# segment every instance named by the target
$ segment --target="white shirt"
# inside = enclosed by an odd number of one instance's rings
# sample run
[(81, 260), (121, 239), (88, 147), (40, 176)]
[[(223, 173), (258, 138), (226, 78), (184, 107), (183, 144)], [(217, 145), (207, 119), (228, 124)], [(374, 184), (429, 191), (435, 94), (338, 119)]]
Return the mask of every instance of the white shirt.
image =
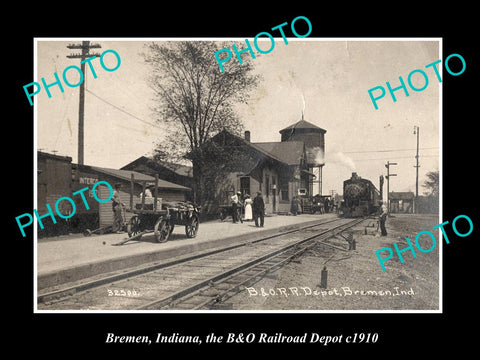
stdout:
[(388, 210), (386, 205), (384, 204), (382, 204), (381, 209), (382, 212), (381, 215), (388, 214)]
[(146, 188), (144, 193), (146, 198), (151, 198), (152, 196), (151, 190), (148, 188)]

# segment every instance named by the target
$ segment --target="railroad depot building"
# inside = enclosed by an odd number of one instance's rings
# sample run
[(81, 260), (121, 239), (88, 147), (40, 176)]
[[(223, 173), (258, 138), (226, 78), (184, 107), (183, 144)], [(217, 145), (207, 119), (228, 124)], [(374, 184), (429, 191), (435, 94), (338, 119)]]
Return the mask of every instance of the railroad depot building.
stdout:
[[(219, 161), (217, 157), (213, 159), (210, 168), (214, 171), (210, 175), (206, 174), (205, 179), (205, 191), (210, 196), (205, 206), (215, 208), (215, 204), (222, 205), (228, 205), (230, 201), (230, 196), (239, 190), (243, 195), (248, 194), (253, 198), (259, 190), (262, 193), (266, 207), (266, 213), (289, 213), (293, 196), (313, 196), (321, 193), (321, 176), (324, 163), (323, 158), (325, 142), (324, 137), (326, 130), (306, 121), (302, 117), (300, 121), (280, 131), (282, 141), (276, 142), (250, 142), (250, 132), (246, 130), (243, 138), (224, 130), (220, 132), (210, 140), (213, 144), (231, 156), (225, 160), (230, 163), (226, 166)], [(215, 179), (223, 168), (228, 169), (221, 180)]]

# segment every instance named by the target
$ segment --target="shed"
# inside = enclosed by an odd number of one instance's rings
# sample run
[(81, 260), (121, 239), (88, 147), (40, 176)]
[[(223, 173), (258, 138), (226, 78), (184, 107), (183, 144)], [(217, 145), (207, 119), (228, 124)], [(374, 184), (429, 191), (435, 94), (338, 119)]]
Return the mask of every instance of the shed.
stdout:
[(389, 192), (390, 208), (390, 212), (396, 213), (400, 212), (409, 213), (413, 212), (414, 192)]
[[(77, 165), (76, 186), (79, 189), (99, 181), (107, 181), (113, 189), (116, 183), (121, 185), (120, 194), (121, 199), (129, 209), (130, 198), (131, 180), (133, 173), (134, 181), (133, 194), (138, 200), (143, 190), (144, 181), (147, 185), (155, 185), (155, 177), (134, 171), (82, 165)], [(164, 201), (186, 201), (186, 194), (192, 189), (160, 179), (158, 181), (158, 198)], [(93, 199), (93, 194), (90, 193), (87, 200), (91, 208), (89, 212), (97, 215), (98, 221), (97, 225), (100, 227), (108, 226), (113, 224), (113, 213), (111, 201), (100, 203)], [(101, 185), (97, 187), (97, 194), (98, 198), (103, 199), (109, 198), (111, 190), (107, 186)], [(125, 212), (127, 222), (133, 214), (132, 212)]]
[[(193, 170), (192, 166), (187, 166), (185, 165), (172, 163), (144, 156), (142, 156), (122, 167), (121, 170), (129, 170), (153, 176), (158, 173), (159, 178), (166, 180), (170, 182), (184, 186), (188, 188), (193, 188), (194, 184), (193, 177)], [(193, 194), (187, 193), (187, 200), (193, 200)]]

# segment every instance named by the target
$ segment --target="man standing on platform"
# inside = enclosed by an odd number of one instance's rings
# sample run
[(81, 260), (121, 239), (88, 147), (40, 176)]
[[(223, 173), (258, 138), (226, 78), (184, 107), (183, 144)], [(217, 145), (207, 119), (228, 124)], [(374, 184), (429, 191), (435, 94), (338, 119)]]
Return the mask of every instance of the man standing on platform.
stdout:
[(239, 211), (240, 199), (241, 193), (239, 192), (238, 191), (235, 195), (231, 196), (232, 210), (232, 217), (233, 223), (237, 223), (237, 222), (242, 219), (239, 219)]
[(258, 228), (259, 224), (259, 218), (260, 220), (260, 227), (264, 227), (264, 216), (265, 206), (263, 198), (261, 192), (257, 192), (257, 196), (254, 198), (253, 203), (253, 215), (255, 222), (255, 224)]
[(118, 183), (114, 185), (115, 189), (115, 190), (113, 194), (112, 201), (112, 209), (114, 213), (114, 221), (112, 227), (112, 231), (120, 234), (124, 223), (122, 213), (123, 207), (126, 205), (121, 201), (120, 194), (121, 185), (122, 184)]

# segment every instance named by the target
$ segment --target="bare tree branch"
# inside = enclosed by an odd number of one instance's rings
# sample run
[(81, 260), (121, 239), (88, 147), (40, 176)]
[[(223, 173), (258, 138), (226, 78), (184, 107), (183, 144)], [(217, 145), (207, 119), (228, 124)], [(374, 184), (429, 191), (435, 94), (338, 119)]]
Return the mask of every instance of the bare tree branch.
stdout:
[(215, 51), (232, 45), (207, 41), (182, 41), (180, 42), (152, 43), (147, 45), (148, 51), (144, 56), (147, 63), (151, 65), (152, 73), (149, 79), (151, 85), (155, 92), (157, 103), (153, 110), (158, 116), (158, 121), (169, 124), (166, 141), (156, 149), (156, 154), (171, 157), (180, 158), (188, 156), (193, 165), (196, 188), (194, 191), (198, 202), (202, 200), (201, 194), (203, 167), (206, 162), (203, 146), (214, 135), (224, 128), (237, 134), (243, 125), (233, 111), (233, 105), (238, 102), (243, 102), (248, 99), (249, 91), (257, 85), (259, 77), (251, 74), (253, 69), (251, 62), (245, 60), (243, 64), (232, 62), (228, 72), (221, 73), (214, 56)]

